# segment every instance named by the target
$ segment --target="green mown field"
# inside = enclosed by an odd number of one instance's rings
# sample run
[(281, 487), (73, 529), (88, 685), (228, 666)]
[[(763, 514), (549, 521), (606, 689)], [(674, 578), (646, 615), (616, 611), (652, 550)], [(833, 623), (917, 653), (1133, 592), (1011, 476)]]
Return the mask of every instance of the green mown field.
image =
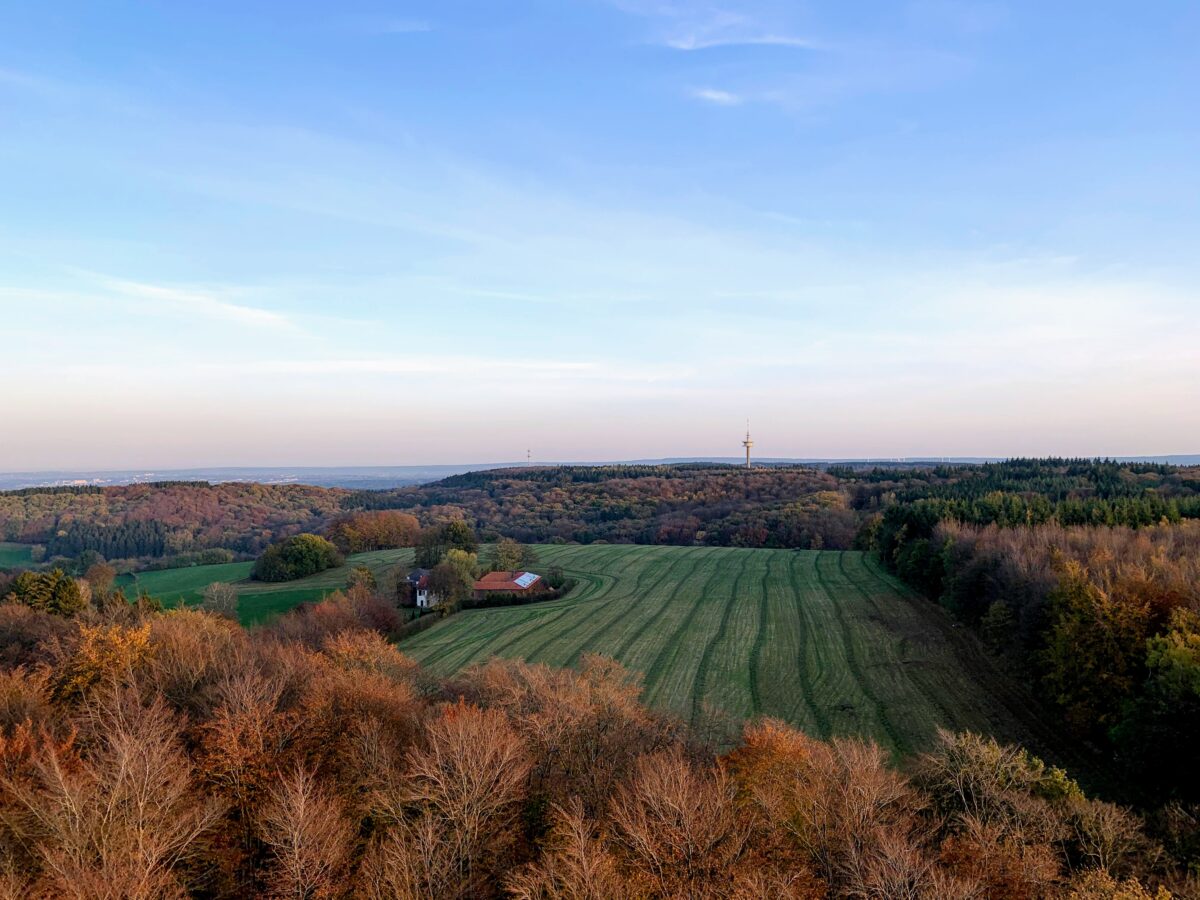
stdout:
[(24, 566), (32, 564), (32, 555), (33, 545), (7, 542), (0, 542), (0, 569)]
[(1027, 697), (985, 659), (976, 641), (933, 604), (915, 596), (883, 570), (876, 558), (859, 552), (762, 550), (698, 547), (595, 545), (537, 547), (539, 566), (558, 564), (581, 582), (567, 597), (542, 604), (463, 612), (401, 643), (402, 651), (442, 674), (500, 655), (568, 667), (590, 652), (609, 654), (644, 675), (644, 700), (696, 724), (716, 709), (738, 718), (765, 715), (781, 718), (819, 736), (863, 734), (901, 755), (928, 745), (938, 726), (987, 732), (1003, 740), (1025, 740), (1036, 747), (1057, 744), (1052, 732), (1030, 715)]
[(248, 580), (253, 563), (249, 562), (187, 567), (144, 572), (119, 577), (118, 584), (132, 597), (141, 591), (168, 604), (199, 602), (205, 587), (214, 582), (234, 583), (239, 593), (239, 618), (243, 624), (253, 624), (288, 610), (301, 603), (319, 600), (327, 594), (344, 587), (353, 567), (366, 566), (373, 571), (385, 591), (393, 591), (395, 572), (411, 566), (413, 551), (408, 549), (367, 552), (348, 557), (346, 565), (295, 581), (271, 584)]

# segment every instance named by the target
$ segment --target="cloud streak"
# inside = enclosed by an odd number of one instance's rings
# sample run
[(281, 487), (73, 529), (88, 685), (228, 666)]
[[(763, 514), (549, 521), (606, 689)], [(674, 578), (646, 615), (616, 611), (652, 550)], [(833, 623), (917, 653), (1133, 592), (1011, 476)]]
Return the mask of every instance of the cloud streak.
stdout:
[(386, 34), (407, 34), (426, 33), (432, 31), (432, 25), (427, 21), (404, 19), (390, 19), (378, 23), (375, 29), (377, 33)]
[(283, 314), (226, 300), (210, 292), (99, 276), (98, 280), (109, 291), (134, 299), (148, 301), (161, 310), (176, 311), (253, 327), (291, 330), (295, 328), (294, 322)]
[[(620, 361), (528, 360), (495, 356), (458, 354), (454, 355), (420, 355), (399, 357), (286, 359), (215, 361), (192, 361), (174, 374), (243, 378), (288, 377), (354, 378), (366, 375), (395, 376), (431, 376), (476, 384), (482, 379), (532, 379), (544, 385), (551, 381), (561, 381), (650, 384), (683, 381), (696, 376), (693, 367), (673, 364), (628, 364)], [(130, 379), (140, 379), (160, 368), (154, 362), (122, 362), (85, 363), (67, 367), (63, 370), (76, 377)]]
[(639, 0), (614, 0), (614, 5), (623, 12), (660, 23), (653, 42), (672, 49), (688, 52), (725, 47), (749, 46), (774, 47), (810, 50), (821, 48), (819, 42), (805, 35), (795, 33), (757, 10), (736, 11), (703, 3), (664, 3)]
[(700, 88), (690, 91), (693, 97), (711, 104), (722, 106), (733, 106), (740, 105), (744, 99), (739, 95), (728, 91), (711, 88)]
[(677, 50), (686, 51), (695, 51), (722, 47), (743, 46), (772, 46), (814, 50), (819, 48), (818, 43), (810, 39), (794, 36), (769, 34), (718, 33), (687, 33), (663, 39), (664, 45)]

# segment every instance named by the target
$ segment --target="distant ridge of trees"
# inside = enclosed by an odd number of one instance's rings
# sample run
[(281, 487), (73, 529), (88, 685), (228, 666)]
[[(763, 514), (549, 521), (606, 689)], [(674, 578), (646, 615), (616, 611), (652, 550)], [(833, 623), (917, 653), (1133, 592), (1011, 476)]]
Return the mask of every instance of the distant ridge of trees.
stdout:
[(90, 549), (110, 559), (161, 556), (219, 548), (255, 555), (272, 542), (306, 529), (319, 530), (343, 512), (340, 502), (350, 491), (297, 485), (266, 485), (230, 482), (218, 484), (188, 481), (106, 487), (33, 488), (0, 493), (0, 539), (47, 545), (47, 555), (74, 555)]
[[(369, 513), (409, 514), (424, 527), (463, 517), (488, 540), (504, 535), (526, 542), (550, 541), (662, 543), (785, 548), (842, 548), (868, 543), (879, 513), (897, 506), (928, 523), (945, 519), (980, 525), (1076, 524), (1136, 527), (1200, 517), (1200, 468), (1078, 459), (1013, 460), (998, 463), (889, 468), (783, 466), (754, 468), (701, 463), (511, 468), (462, 474), (432, 484), (380, 491), (354, 491), (291, 485), (179, 482), (109, 488), (30, 489), (0, 494), (0, 539), (46, 544), (48, 557), (73, 557), (90, 550), (110, 559), (163, 557), (215, 548), (256, 556), (270, 543), (302, 531), (330, 534), (343, 547), (382, 547), (397, 541), (373, 532)], [(356, 538), (351, 521), (357, 516), (363, 525)]]

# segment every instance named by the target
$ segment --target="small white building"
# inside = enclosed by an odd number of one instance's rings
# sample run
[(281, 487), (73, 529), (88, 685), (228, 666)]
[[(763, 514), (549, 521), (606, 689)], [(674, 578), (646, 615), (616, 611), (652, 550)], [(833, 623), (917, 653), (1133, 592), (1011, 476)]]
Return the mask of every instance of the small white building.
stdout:
[(418, 568), (409, 573), (407, 579), (417, 609), (427, 609), (435, 607), (439, 604), (440, 598), (430, 590), (429, 585), (430, 570)]

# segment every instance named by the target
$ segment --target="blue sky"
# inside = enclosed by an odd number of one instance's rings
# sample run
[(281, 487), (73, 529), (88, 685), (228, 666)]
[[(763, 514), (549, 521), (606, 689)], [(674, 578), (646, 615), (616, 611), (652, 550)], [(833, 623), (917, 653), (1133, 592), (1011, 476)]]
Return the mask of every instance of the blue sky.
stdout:
[(561, 0), (494, 2), (430, 3), (0, 3), (0, 379), (5, 395), (0, 468), (429, 463), (524, 458), (589, 459), (736, 453), (747, 415), (764, 456), (1115, 454), (1200, 452), (1200, 6), (1192, 2), (689, 2), (685, 0)]

